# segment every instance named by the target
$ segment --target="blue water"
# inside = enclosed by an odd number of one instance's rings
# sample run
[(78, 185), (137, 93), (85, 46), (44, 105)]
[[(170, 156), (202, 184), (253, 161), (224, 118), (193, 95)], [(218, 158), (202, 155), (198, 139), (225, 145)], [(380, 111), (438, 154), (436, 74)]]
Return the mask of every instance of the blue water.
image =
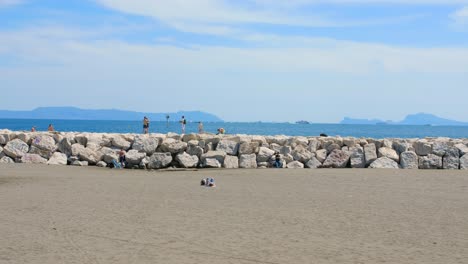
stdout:
[[(412, 138), (435, 137), (468, 138), (468, 127), (448, 126), (426, 126), (380, 125), (351, 125), (329, 124), (301, 124), (279, 123), (255, 123), (228, 122), (224, 123), (204, 123), (204, 127), (206, 132), (216, 133), (217, 128), (223, 127), (228, 134), (280, 135), (299, 136), (317, 136), (321, 133), (325, 133), (330, 136), (334, 136), (338, 135), (343, 136), (381, 138)], [(141, 121), (101, 121), (79, 120), (60, 120), (16, 119), (0, 119), (0, 129), (8, 129), (17, 131), (22, 130), (30, 130), (32, 126), (36, 126), (37, 131), (46, 131), (49, 123), (52, 123), (57, 131), (98, 132), (133, 133), (142, 133), (142, 127)], [(175, 122), (170, 122), (167, 126), (166, 122), (151, 122), (150, 132), (153, 133), (181, 132), (180, 124)], [(191, 123), (189, 122), (186, 127), (186, 133), (198, 133), (198, 123)]]

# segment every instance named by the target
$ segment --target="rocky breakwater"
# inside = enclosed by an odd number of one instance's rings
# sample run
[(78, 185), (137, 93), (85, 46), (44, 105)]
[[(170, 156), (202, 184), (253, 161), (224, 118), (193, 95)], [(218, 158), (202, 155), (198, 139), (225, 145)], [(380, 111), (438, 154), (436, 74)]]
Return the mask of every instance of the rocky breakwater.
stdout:
[(127, 134), (60, 132), (19, 132), (0, 129), (0, 163), (32, 163), (56, 165), (94, 166), (109, 167), (113, 160), (118, 160), (118, 151), (123, 148), (126, 152), (127, 168), (144, 169), (161, 169), (170, 167), (183, 168), (273, 168), (275, 151), (280, 154), (282, 166), (289, 169), (304, 168), (380, 168), (403, 169), (468, 169), (468, 139), (433, 138), (417, 139), (381, 139), (342, 137), (306, 137), (234, 135), (191, 134), (181, 135), (172, 133), (144, 135), (136, 134)]

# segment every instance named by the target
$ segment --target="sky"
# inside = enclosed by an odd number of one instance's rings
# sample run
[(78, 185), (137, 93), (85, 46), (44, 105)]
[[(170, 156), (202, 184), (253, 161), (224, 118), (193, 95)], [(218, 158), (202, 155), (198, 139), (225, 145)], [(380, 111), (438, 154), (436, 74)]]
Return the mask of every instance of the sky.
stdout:
[(304, 120), (320, 123), (337, 123), (344, 117), (401, 120), (408, 114), (424, 112), (462, 121), (468, 120), (468, 0), (161, 0), (0, 0), (0, 110), (28, 110), (45, 106), (73, 106), (90, 109), (120, 109), (147, 112), (166, 112), (198, 110), (212, 113), (227, 121), (271, 121), (278, 122)]

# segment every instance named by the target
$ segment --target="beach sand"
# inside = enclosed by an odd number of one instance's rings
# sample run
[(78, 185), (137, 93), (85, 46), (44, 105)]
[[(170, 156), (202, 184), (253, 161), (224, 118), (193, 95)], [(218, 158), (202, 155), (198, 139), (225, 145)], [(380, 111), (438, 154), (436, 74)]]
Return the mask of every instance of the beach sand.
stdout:
[[(354, 169), (332, 170), (260, 170), (141, 171), (137, 170), (121, 170), (91, 167), (70, 167), (13, 164), (0, 166), (0, 263), (178, 263), (409, 263), (468, 263), (468, 171), (426, 171)], [(218, 188), (199, 187), (199, 180), (204, 177), (215, 177)]]

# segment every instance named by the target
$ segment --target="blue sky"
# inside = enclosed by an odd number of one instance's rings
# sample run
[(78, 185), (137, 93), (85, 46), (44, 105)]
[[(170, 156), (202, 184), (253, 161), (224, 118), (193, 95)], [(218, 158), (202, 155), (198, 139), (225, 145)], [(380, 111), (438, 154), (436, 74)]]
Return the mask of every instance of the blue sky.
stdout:
[(408, 113), (425, 112), (468, 122), (468, 110), (465, 106), (468, 93), (468, 0), (288, 0), (79, 0), (0, 0), (0, 87), (2, 95), (1, 109), (24, 110), (42, 106), (74, 106), (93, 109), (112, 108), (153, 112), (169, 112), (181, 110), (200, 110), (213, 113), (228, 121), (293, 121), (302, 119), (314, 122), (339, 122), (344, 116), (400, 120)]

